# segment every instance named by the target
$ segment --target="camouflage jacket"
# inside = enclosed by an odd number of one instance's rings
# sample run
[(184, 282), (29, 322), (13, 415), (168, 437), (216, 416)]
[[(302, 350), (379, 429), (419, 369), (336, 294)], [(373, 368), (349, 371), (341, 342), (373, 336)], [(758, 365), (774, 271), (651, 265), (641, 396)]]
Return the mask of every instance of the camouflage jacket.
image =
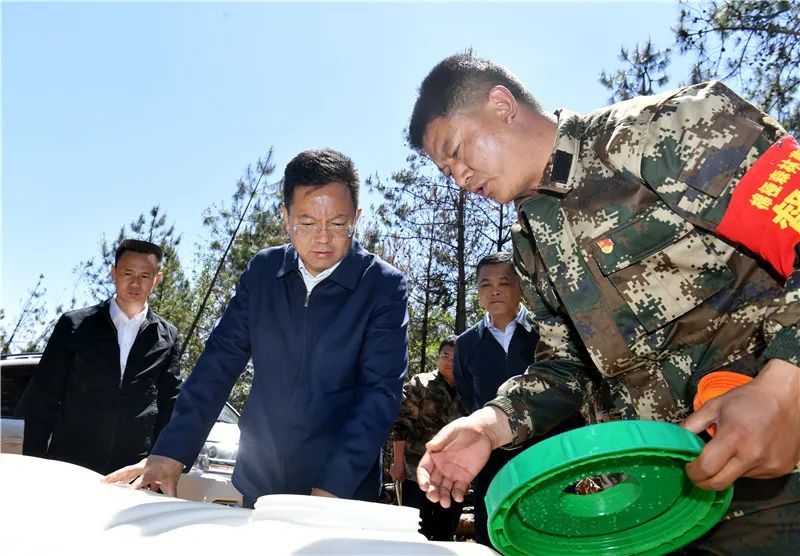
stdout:
[(399, 415), (392, 428), (393, 441), (406, 440), (405, 455), (406, 478), (415, 480), (417, 467), (421, 458), (425, 451), (425, 444), (443, 427), (463, 414), (456, 396), (455, 387), (448, 384), (438, 371), (414, 375), (403, 389), (403, 399), (400, 406)]
[[(518, 221), (513, 230), (515, 258), (528, 305), (533, 309), (540, 337), (535, 362), (525, 374), (504, 383), (491, 403), (509, 415), (515, 445), (547, 431), (581, 406), (588, 422), (616, 419), (680, 420), (688, 414), (696, 382), (703, 375), (723, 367), (754, 376), (768, 358), (780, 358), (800, 366), (800, 270), (786, 280), (748, 249), (722, 237), (718, 229), (739, 182), (758, 157), (787, 134), (778, 123), (716, 81), (653, 96), (630, 99), (583, 116), (560, 110), (556, 144), (537, 194), (518, 202)], [(775, 196), (775, 234), (784, 232)], [(800, 206), (788, 225), (800, 233)]]

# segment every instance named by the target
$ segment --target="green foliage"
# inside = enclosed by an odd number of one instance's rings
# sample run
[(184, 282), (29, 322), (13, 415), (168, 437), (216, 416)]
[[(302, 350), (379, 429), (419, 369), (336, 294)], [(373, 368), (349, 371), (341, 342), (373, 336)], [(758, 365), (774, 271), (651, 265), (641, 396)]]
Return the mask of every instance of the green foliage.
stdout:
[(503, 249), (510, 240), (510, 226), (513, 221), (512, 206), (502, 206), (460, 190), (451, 180), (447, 179), (425, 158), (412, 151), (407, 158), (407, 166), (393, 174), (388, 182), (372, 175), (366, 185), (381, 196), (381, 202), (373, 210), (376, 220), (367, 227), (368, 245), (406, 274), (408, 284), (410, 320), (409, 337), (410, 375), (435, 369), (439, 341), (446, 335), (462, 332), (481, 316), (471, 298), (476, 262), (486, 254)]
[(622, 100), (637, 95), (654, 93), (669, 82), (668, 70), (670, 52), (676, 49), (683, 55), (694, 56), (694, 62), (686, 79), (693, 83), (716, 79), (724, 81), (755, 104), (775, 117), (793, 134), (800, 134), (800, 97), (797, 89), (800, 84), (800, 3), (783, 0), (732, 0), (697, 3), (683, 0), (678, 5), (678, 23), (675, 29), (675, 44), (670, 48), (659, 50), (648, 41), (630, 52), (623, 47), (620, 54), (621, 68), (613, 72), (601, 72), (600, 82), (612, 91), (612, 101)]
[(17, 319), (13, 324), (8, 322), (5, 311), (0, 308), (0, 349), (3, 354), (22, 352), (29, 352), (42, 351), (44, 342), (43, 337), (48, 331), (47, 312), (43, 297), (47, 291), (42, 284), (45, 275), (41, 274), (36, 284), (30, 291)]
[[(191, 321), (193, 313), (194, 293), (192, 285), (186, 276), (176, 250), (181, 240), (173, 225), (167, 223), (167, 214), (156, 204), (147, 214), (141, 214), (128, 224), (121, 227), (116, 239), (110, 243), (104, 236), (100, 242), (98, 255), (80, 263), (72, 270), (78, 280), (85, 285), (91, 298), (96, 304), (114, 295), (115, 287), (110, 275), (110, 270), (114, 263), (115, 251), (123, 239), (138, 239), (157, 244), (162, 248), (164, 254), (161, 265), (163, 279), (154, 289), (148, 301), (152, 310), (169, 321), (177, 327), (180, 341), (185, 342), (185, 334)], [(187, 368), (184, 361), (184, 373)]]
[[(203, 223), (209, 233), (209, 239), (198, 248), (197, 259), (198, 274), (195, 297), (195, 313), (199, 310), (203, 298), (208, 294), (208, 302), (198, 320), (192, 343), (188, 346), (184, 359), (187, 369), (192, 367), (202, 351), (202, 347), (230, 301), (239, 278), (251, 258), (261, 249), (286, 243), (286, 237), (279, 209), (280, 201), (277, 185), (263, 183), (274, 171), (271, 148), (265, 158), (257, 162), (255, 169), (249, 166), (237, 183), (236, 189), (229, 203), (212, 205), (203, 213)], [(239, 410), (243, 408), (252, 380), (252, 368), (249, 364), (235, 385), (229, 401)], [(212, 280), (219, 267), (219, 272), (213, 284)], [(230, 242), (235, 233), (235, 240), (229, 249)]]
[[(284, 243), (285, 237), (279, 211), (279, 199), (275, 185), (262, 184), (274, 171), (271, 149), (264, 160), (259, 160), (254, 169), (250, 166), (238, 181), (230, 202), (211, 205), (203, 214), (203, 223), (209, 233), (208, 240), (197, 246), (193, 280), (186, 276), (176, 250), (180, 240), (173, 226), (167, 224), (167, 215), (157, 205), (122, 228), (113, 243), (102, 238), (98, 255), (77, 265), (73, 271), (85, 285), (91, 297), (97, 302), (114, 295), (114, 285), (109, 276), (116, 248), (121, 240), (127, 238), (143, 239), (160, 245), (165, 252), (162, 264), (163, 280), (154, 290), (149, 300), (151, 308), (178, 327), (183, 353), (181, 364), (184, 377), (191, 372), (214, 326), (227, 306), (239, 277), (249, 261), (260, 249)], [(252, 380), (252, 368), (249, 364), (232, 391), (230, 401), (237, 409), (242, 410)], [(220, 270), (212, 286), (212, 281), (219, 265)], [(208, 292), (208, 303), (200, 309)], [(191, 327), (197, 316), (196, 329)], [(228, 247), (234, 234), (236, 240)]]
[(680, 2), (679, 24), (676, 30), (676, 42), (682, 53), (694, 54), (696, 59), (691, 71), (692, 82), (716, 79), (728, 81), (746, 97), (782, 122), (786, 128), (796, 135), (800, 132), (800, 97), (798, 93), (800, 78), (800, 3), (784, 0), (730, 0), (696, 4), (685, 1)]
[(668, 82), (666, 70), (669, 64), (670, 49), (657, 50), (649, 39), (641, 46), (637, 43), (632, 51), (622, 47), (618, 56), (623, 67), (611, 73), (601, 72), (600, 81), (604, 86), (613, 92), (609, 102), (615, 102), (643, 95), (651, 95)]

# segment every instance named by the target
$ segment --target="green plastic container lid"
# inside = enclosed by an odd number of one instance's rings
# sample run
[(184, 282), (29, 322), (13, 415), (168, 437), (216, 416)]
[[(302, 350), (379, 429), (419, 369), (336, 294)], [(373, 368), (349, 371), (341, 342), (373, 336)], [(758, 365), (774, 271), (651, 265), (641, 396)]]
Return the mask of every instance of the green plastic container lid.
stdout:
[[(651, 555), (664, 554), (682, 547), (701, 536), (715, 525), (728, 510), (734, 487), (721, 491), (703, 490), (695, 486), (685, 474), (684, 466), (699, 454), (704, 444), (700, 438), (686, 429), (669, 423), (649, 421), (619, 421), (582, 427), (544, 440), (521, 453), (503, 467), (493, 480), (485, 498), (489, 522), (489, 533), (494, 546), (505, 555)], [(582, 479), (607, 474), (622, 474), (622, 482), (601, 492), (581, 495), (574, 492), (574, 485)]]

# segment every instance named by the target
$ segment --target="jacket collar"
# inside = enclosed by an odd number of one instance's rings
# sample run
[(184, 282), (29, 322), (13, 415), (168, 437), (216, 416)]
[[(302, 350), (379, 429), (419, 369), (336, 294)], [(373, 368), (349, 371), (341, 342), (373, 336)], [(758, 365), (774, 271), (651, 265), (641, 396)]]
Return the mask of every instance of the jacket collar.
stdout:
[[(149, 324), (158, 322), (158, 318), (148, 303), (148, 307), (147, 311), (142, 328)], [(100, 309), (107, 318), (113, 322), (111, 315), (110, 306), (112, 298), (110, 297), (104, 301), (99, 304)]]
[(580, 151), (580, 139), (583, 132), (583, 123), (581, 115), (562, 109), (555, 112), (558, 118), (558, 124), (555, 141), (551, 157), (547, 164), (541, 181), (538, 190), (548, 191), (564, 195), (574, 188), (575, 184), (573, 178)]
[[(356, 240), (352, 240), (351, 246), (346, 253), (338, 267), (326, 280), (330, 280), (350, 290), (354, 290), (364, 269), (366, 261), (369, 256), (368, 252), (364, 250)], [(286, 244), (283, 261), (277, 272), (276, 277), (281, 278), (293, 271), (299, 274), (298, 255), (292, 244)]]

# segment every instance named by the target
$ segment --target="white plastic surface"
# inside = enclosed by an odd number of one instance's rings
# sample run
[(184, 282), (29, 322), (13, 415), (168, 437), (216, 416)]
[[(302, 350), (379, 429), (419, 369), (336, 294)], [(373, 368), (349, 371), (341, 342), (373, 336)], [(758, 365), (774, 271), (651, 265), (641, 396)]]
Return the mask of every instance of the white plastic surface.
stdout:
[(0, 455), (0, 553), (11, 555), (96, 555), (109, 556), (192, 553), (229, 554), (254, 553), (276, 555), (419, 555), (439, 556), (496, 554), (488, 548), (472, 543), (429, 542), (416, 532), (416, 510), (356, 501), (285, 495), (262, 497), (253, 510), (186, 501), (121, 486), (100, 484), (100, 476), (92, 471), (65, 463), (14, 455)]

